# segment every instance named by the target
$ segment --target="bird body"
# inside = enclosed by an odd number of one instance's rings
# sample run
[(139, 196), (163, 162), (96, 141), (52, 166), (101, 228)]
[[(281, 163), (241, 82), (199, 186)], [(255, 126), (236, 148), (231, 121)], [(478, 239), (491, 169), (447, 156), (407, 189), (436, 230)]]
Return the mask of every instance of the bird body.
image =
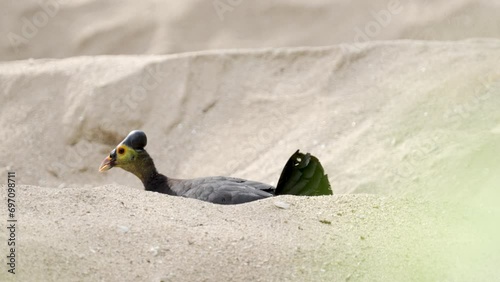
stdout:
[(154, 162), (144, 148), (147, 143), (147, 137), (143, 131), (135, 130), (130, 133), (110, 154), (101, 164), (99, 171), (103, 172), (116, 166), (132, 173), (141, 180), (146, 190), (171, 195), (192, 198), (217, 204), (240, 204), (270, 197), (280, 194), (307, 195), (332, 195), (330, 185), (321, 165), (317, 159), (309, 154), (303, 154), (298, 151), (289, 159), (280, 177), (277, 188), (264, 183), (237, 178), (220, 176), (189, 179), (178, 179), (170, 178), (157, 172)]
[(236, 204), (248, 202), (273, 196), (274, 187), (263, 183), (236, 178), (219, 176), (214, 177), (207, 177), (191, 179), (185, 179), (181, 180), (175, 179), (170, 180), (171, 188), (177, 195), (201, 200), (219, 204)]

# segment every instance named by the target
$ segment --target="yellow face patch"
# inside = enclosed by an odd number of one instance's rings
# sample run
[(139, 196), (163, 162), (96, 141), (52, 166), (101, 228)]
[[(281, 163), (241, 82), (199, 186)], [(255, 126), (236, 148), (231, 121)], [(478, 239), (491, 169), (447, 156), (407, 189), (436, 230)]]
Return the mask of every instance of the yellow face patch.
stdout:
[(123, 167), (125, 166), (135, 159), (137, 155), (137, 152), (131, 148), (126, 145), (122, 144), (119, 144), (116, 148), (116, 166), (119, 167)]

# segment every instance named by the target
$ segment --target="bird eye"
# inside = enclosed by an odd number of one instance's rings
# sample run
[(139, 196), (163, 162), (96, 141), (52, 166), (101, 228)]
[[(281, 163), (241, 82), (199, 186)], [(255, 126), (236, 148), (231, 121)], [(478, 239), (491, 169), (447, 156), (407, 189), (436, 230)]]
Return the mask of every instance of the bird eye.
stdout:
[(118, 149), (118, 154), (120, 154), (120, 155), (125, 153), (125, 149), (121, 147)]

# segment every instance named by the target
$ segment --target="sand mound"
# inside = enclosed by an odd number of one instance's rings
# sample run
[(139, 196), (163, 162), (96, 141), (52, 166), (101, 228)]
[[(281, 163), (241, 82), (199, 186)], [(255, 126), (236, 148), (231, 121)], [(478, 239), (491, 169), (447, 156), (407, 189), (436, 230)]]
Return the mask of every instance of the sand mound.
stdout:
[[(499, 41), (493, 40), (448, 43), (407, 41), (315, 48), (221, 51), (164, 56), (110, 56), (12, 62), (0, 64), (0, 82), (3, 86), (0, 125), (2, 129), (1, 168), (17, 172), (19, 212), (18, 280), (114, 280), (118, 277), (125, 281), (234, 280), (408, 280), (493, 280), (499, 260), (498, 229), (492, 220), (498, 217), (499, 147)], [(101, 175), (96, 170), (103, 157), (132, 129), (143, 128), (149, 135), (148, 149), (163, 173), (176, 177), (230, 175), (274, 183), (289, 154), (298, 148), (312, 152), (321, 159), (337, 194), (370, 193), (374, 195), (341, 195), (313, 198), (281, 197), (228, 208), (191, 200), (144, 192), (138, 180), (117, 168)], [(278, 209), (275, 200), (291, 204), (288, 209)], [(2, 271), (1, 280), (13, 278)]]
[[(0, 156), (0, 169), (5, 177), (1, 187), (2, 203), (7, 203), (7, 171), (17, 172), (16, 276), (7, 273), (7, 206), (1, 206), (0, 251), (0, 281), (415, 281), (492, 281), (498, 279), (499, 252), (500, 144), (500, 40), (471, 38), (500, 38), (500, 5), (491, 1), (458, 0), (414, 1), (399, 0), (231, 1), (223, 0), (147, 1), (46, 0), (42, 1), (4, 1), (0, 3)], [(219, 175), (234, 176), (275, 184), (288, 157), (297, 149), (312, 152), (322, 161), (336, 195), (329, 197), (280, 197), (229, 207), (146, 192), (135, 177), (117, 168), (103, 174), (96, 172), (101, 160), (132, 129), (142, 129), (149, 135), (148, 149), (161, 173), (179, 178)]]
[[(439, 280), (453, 278), (479, 278), (471, 274), (479, 265), (473, 263), (479, 247), (491, 244), (493, 239), (471, 228), (478, 226), (469, 219), (463, 220), (464, 211), (450, 213), (450, 205), (436, 205), (420, 201), (377, 197), (373, 195), (345, 195), (313, 198), (282, 196), (237, 206), (220, 206), (193, 200), (140, 191), (119, 185), (97, 187), (58, 189), (29, 186), (20, 187), (18, 195), (21, 205), (19, 252), (19, 281), (33, 280), (40, 281), (111, 281), (119, 277), (121, 281), (249, 281), (279, 281), (288, 280), (305, 281), (360, 280), (381, 281), (394, 280), (417, 281)], [(490, 280), (494, 278), (494, 261), (483, 266), (480, 278)], [(279, 201), (290, 204), (289, 209), (280, 209), (274, 204)], [(478, 245), (476, 239), (487, 240)], [(8, 275), (1, 273), (2, 281)]]
[(133, 176), (118, 170), (103, 174), (95, 174), (100, 161), (130, 130), (140, 128), (149, 135), (148, 150), (156, 160), (159, 170), (168, 175), (181, 178), (223, 174), (255, 179), (275, 184), (287, 157), (298, 148), (317, 154), (333, 180), (336, 193), (364, 192), (388, 194), (416, 194), (469, 192), (472, 184), (486, 185), (498, 167), (495, 161), (498, 151), (498, 85), (498, 40), (449, 43), (400, 42), (317, 48), (199, 53), (182, 55), (135, 57), (82, 57), (59, 60), (40, 60), (0, 64), (0, 79), (5, 87), (1, 125), (4, 139), (2, 166), (20, 171), (23, 183), (50, 186), (72, 187), (86, 185), (102, 185), (114, 182), (131, 186), (141, 186)]

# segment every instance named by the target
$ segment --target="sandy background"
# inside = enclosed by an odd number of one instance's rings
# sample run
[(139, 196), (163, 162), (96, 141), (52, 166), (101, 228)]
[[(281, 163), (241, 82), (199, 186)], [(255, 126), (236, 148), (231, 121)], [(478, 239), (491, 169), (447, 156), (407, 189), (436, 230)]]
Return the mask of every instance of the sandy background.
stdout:
[[(18, 188), (17, 275), (7, 273), (6, 258), (7, 246), (2, 247), (0, 281), (248, 281), (492, 281), (497, 279), (497, 267), (500, 263), (499, 191), (500, 177), (500, 69), (500, 6), (492, 1), (287, 1), (183, 1), (183, 5), (156, 1), (83, 1), (1, 2), (0, 7), (0, 140), (0, 168), (7, 183), (7, 171), (16, 171)], [(287, 159), (296, 149), (312, 152), (322, 161), (336, 195), (329, 197), (281, 197), (229, 207), (144, 192), (138, 179), (119, 169), (100, 175), (96, 169), (109, 151), (133, 129), (143, 129), (149, 136), (148, 150), (162, 173), (173, 177), (186, 178), (214, 175), (236, 176), (275, 184)], [(289, 209), (277, 208), (276, 201), (289, 203)], [(6, 208), (1, 208), (0, 217), (7, 220)], [(3, 227), (0, 236), (5, 241), (8, 235)], [(6, 204), (5, 184), (1, 193)]]

